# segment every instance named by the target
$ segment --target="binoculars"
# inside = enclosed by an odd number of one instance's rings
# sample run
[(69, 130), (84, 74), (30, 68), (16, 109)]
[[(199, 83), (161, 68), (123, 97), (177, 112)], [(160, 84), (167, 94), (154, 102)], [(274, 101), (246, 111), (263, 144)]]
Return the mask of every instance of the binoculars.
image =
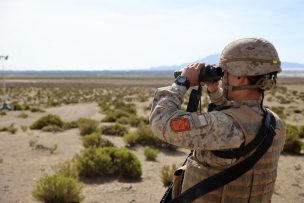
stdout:
[[(213, 82), (218, 81), (223, 77), (224, 73), (224, 72), (221, 67), (214, 65), (205, 65), (201, 68), (199, 76), (199, 82)], [(174, 77), (176, 78), (181, 75), (182, 71), (175, 71), (174, 73)]]

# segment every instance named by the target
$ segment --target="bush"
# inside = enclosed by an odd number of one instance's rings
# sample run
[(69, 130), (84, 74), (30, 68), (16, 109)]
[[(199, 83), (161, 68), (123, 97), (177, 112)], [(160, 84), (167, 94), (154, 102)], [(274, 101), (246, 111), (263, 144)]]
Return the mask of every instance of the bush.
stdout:
[(103, 139), (100, 134), (95, 132), (91, 134), (83, 136), (82, 140), (83, 142), (84, 147), (88, 148), (89, 147), (112, 147), (115, 145), (112, 142), (106, 139)]
[(30, 108), (30, 111), (33, 112), (45, 112), (45, 111), (41, 109), (36, 107), (34, 107)]
[(0, 110), (0, 116), (3, 116), (7, 115), (5, 111)]
[(300, 138), (304, 138), (304, 125), (302, 126), (301, 126), (299, 130), (300, 132), (299, 131), (299, 136)]
[(115, 176), (122, 177), (128, 179), (136, 179), (140, 178), (141, 174), (142, 174), (140, 161), (138, 159), (134, 154), (125, 148), (106, 147), (104, 148), (87, 148), (82, 151), (82, 156), (78, 160), (78, 164), (79, 171), (81, 176), (91, 177), (102, 176), (100, 177), (107, 176)]
[(82, 118), (78, 120), (78, 125), (80, 132), (80, 133), (82, 136), (94, 133), (94, 132), (98, 132), (98, 122), (96, 120), (84, 118)]
[(68, 177), (60, 173), (59, 174), (51, 175), (44, 175), (38, 182), (32, 193), (34, 197), (35, 198), (40, 201), (44, 201), (46, 203), (54, 203), (54, 202), (58, 203), (79, 202), (83, 200), (84, 198), (81, 192), (83, 185), (80, 183), (75, 179), (71, 177)]
[(146, 160), (156, 161), (156, 158), (159, 152), (157, 149), (149, 148), (151, 147), (146, 147), (144, 151), (144, 154), (146, 158)]
[(128, 124), (132, 126), (132, 127), (136, 127), (140, 124), (141, 120), (140, 118), (135, 115), (131, 114), (128, 117), (124, 116), (117, 119), (117, 122), (121, 124), (126, 124), (124, 125)]
[(164, 165), (161, 170), (161, 180), (164, 186), (166, 187), (170, 185), (173, 180), (173, 176), (175, 171), (177, 168), (175, 164), (171, 165), (172, 166), (168, 165)]
[(130, 146), (134, 146), (137, 142), (138, 144), (139, 137), (138, 133), (137, 133), (131, 132), (133, 133), (128, 133), (123, 136), (123, 138), (124, 142)]
[(303, 111), (299, 109), (295, 109), (294, 112), (294, 113), (299, 114), (303, 113), (301, 112)]
[(60, 118), (59, 116), (51, 114), (49, 114), (40, 118), (36, 121), (29, 127), (32, 129), (41, 129), (45, 127), (46, 126), (52, 125), (57, 126), (61, 128), (63, 127), (63, 122)]
[(48, 125), (44, 127), (43, 126), (42, 131), (49, 132), (61, 132), (64, 130), (62, 128), (56, 125)]
[(77, 179), (79, 178), (79, 174), (77, 166), (77, 160), (75, 159), (71, 159), (73, 160), (68, 160), (64, 162), (52, 167), (52, 168), (56, 173), (57, 174), (61, 174), (67, 177), (71, 177), (72, 178)]
[(281, 119), (285, 119), (286, 117), (286, 116), (284, 112), (285, 108), (282, 106), (278, 106), (276, 107), (271, 107), (270, 109), (278, 115)]
[(302, 141), (300, 139), (300, 133), (299, 129), (295, 126), (293, 125), (287, 124), (286, 129), (286, 138), (284, 147), (283, 151), (291, 153), (300, 154), (303, 149), (304, 149), (304, 145)]
[(0, 132), (6, 131), (12, 133), (10, 134), (15, 134), (16, 133), (18, 129), (14, 126), (14, 123), (13, 123), (8, 127), (4, 127), (0, 128)]
[(23, 132), (27, 131), (28, 127), (24, 125), (21, 125), (21, 129)]
[(23, 106), (16, 102), (13, 102), (11, 105), (14, 111), (20, 111), (25, 109), (22, 107)]
[(116, 122), (118, 118), (117, 119), (117, 115), (113, 112), (111, 111), (107, 111), (106, 114), (106, 116), (100, 121), (105, 122)]
[(104, 134), (109, 135), (122, 136), (128, 132), (127, 126), (126, 128), (124, 125), (117, 123), (116, 123), (113, 125), (103, 126), (101, 129), (101, 133)]
[(19, 114), (18, 117), (19, 118), (23, 118), (24, 119), (28, 117), (28, 114), (27, 114), (23, 112)]
[(63, 129), (66, 130), (74, 128), (78, 128), (78, 123), (76, 121), (73, 121), (69, 122), (64, 122)]
[(103, 110), (105, 110), (105, 114), (106, 114), (105, 118), (102, 119), (102, 122), (117, 122), (123, 124), (130, 124), (130, 125), (135, 127), (138, 126), (140, 122), (140, 117), (139, 119), (136, 115), (136, 110), (135, 105), (130, 103), (126, 103), (123, 101), (117, 101), (111, 104), (111, 106), (108, 102), (107, 104), (104, 103), (105, 101), (101, 102), (100, 101), (100, 105)]
[(145, 146), (152, 146), (158, 148), (163, 148), (169, 150), (175, 151), (177, 148), (176, 146), (169, 144), (156, 137), (153, 133), (149, 126), (145, 124), (141, 123), (138, 128), (137, 132), (133, 133), (126, 134), (123, 139), (127, 145), (134, 146), (135, 144), (139, 144)]

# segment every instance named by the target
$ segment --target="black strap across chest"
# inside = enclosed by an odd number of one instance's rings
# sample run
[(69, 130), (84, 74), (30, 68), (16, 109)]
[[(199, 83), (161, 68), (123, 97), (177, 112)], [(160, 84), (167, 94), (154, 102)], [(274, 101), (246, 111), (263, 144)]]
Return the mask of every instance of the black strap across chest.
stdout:
[[(267, 151), (270, 147), (272, 145), (273, 139), (275, 135), (276, 121), (272, 113), (266, 110), (264, 115), (263, 122), (261, 128), (258, 133), (257, 137), (260, 137), (256, 145), (255, 150), (249, 157), (233, 166), (228, 168), (221, 172), (211, 176), (203, 180), (185, 191), (179, 196), (173, 200), (168, 196), (162, 198), (161, 203), (169, 202), (172, 203), (188, 203), (204, 195), (225, 185), (231, 182), (236, 179), (250, 170)], [(252, 151), (251, 147), (245, 150)]]

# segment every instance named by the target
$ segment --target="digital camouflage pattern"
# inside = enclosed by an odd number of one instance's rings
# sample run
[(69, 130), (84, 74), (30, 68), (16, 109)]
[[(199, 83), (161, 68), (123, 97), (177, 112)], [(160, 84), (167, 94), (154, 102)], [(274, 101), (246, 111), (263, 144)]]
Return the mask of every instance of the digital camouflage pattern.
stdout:
[(247, 76), (264, 75), (273, 72), (281, 72), (281, 67), (280, 60), (277, 52), (274, 46), (268, 41), (264, 39), (260, 38), (243, 38), (232, 42), (227, 45), (222, 52), (219, 65), (224, 70), (237, 76)]
[[(250, 100), (235, 102), (226, 100), (221, 89), (209, 94), (211, 101), (221, 105), (227, 105), (241, 108), (237, 111), (232, 110), (237, 108), (231, 108), (231, 112), (237, 112), (241, 119), (236, 119), (234, 115), (225, 111), (229, 110), (198, 113), (190, 113), (180, 109), (185, 94), (187, 90), (185, 87), (174, 84), (170, 86), (157, 89), (152, 106), (150, 118), (150, 124), (153, 131), (159, 138), (174, 145), (194, 150), (194, 152), (187, 160), (182, 189), (182, 193), (200, 181), (233, 165), (244, 159), (245, 157), (238, 159), (224, 159), (216, 156), (209, 150), (220, 150), (225, 149), (238, 148), (243, 144), (251, 141), (256, 134), (261, 124), (263, 114), (258, 100)], [(280, 154), (283, 148), (285, 137), (285, 131), (282, 123), (276, 115), (277, 123), (276, 136), (272, 146), (264, 157), (249, 171), (234, 181), (197, 199), (193, 202), (197, 203), (208, 202), (221, 202), (225, 203), (234, 202), (250, 202), (255, 203), (266, 202), (270, 202), (274, 189), (277, 171), (277, 165)], [(178, 121), (182, 123), (186, 118), (191, 127), (188, 127), (171, 125), (172, 122)], [(243, 109), (244, 105), (251, 113), (246, 112), (243, 116)], [(176, 130), (184, 129), (178, 132)]]
[[(150, 122), (153, 132), (161, 139), (174, 145), (191, 149), (208, 150), (238, 148), (244, 142), (244, 137), (242, 132), (229, 116), (218, 111), (198, 113), (190, 113), (179, 109), (183, 101), (184, 94), (187, 90), (185, 87), (174, 84), (171, 86), (160, 88), (157, 91), (154, 98), (150, 118)], [(171, 122), (178, 118), (183, 118), (188, 119), (190, 125), (190, 129), (179, 132), (177, 132), (171, 128)]]

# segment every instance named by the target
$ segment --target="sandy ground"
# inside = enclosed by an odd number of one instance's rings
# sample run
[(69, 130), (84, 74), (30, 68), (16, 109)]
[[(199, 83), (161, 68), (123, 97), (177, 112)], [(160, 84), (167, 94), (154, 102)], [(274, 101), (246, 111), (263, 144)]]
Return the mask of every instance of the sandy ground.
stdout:
[[(50, 133), (28, 130), (24, 133), (19, 129), (17, 134), (12, 134), (5, 132), (0, 132), (0, 157), (3, 161), (0, 164), (0, 203), (25, 203), (36, 202), (32, 197), (31, 193), (37, 180), (45, 173), (52, 173), (51, 167), (56, 164), (64, 161), (73, 157), (73, 155), (80, 152), (82, 148), (78, 129), (74, 129), (59, 133)], [(158, 202), (166, 189), (162, 184), (160, 178), (160, 169), (164, 164), (181, 163), (187, 155), (188, 151), (179, 151), (169, 154), (161, 152), (158, 157), (156, 162), (147, 161), (145, 160), (142, 147), (138, 147), (133, 150), (141, 161), (143, 173), (141, 181), (127, 182), (121, 180), (111, 179), (97, 179), (85, 180), (83, 191), (85, 198), (84, 203), (115, 202)], [(304, 202), (304, 158), (299, 156), (282, 155), (279, 164), (278, 176), (273, 202), (283, 203)], [(14, 121), (17, 127), (30, 124), (39, 117), (47, 113), (54, 113), (66, 120), (76, 120), (77, 118), (84, 117), (97, 119), (101, 117), (97, 104), (91, 103), (89, 104), (79, 104), (60, 107), (49, 108), (45, 113), (27, 113), (31, 116), (25, 119), (20, 119), (16, 117), (16, 112), (8, 112), (8, 116), (0, 117), (1, 126), (10, 123)], [(29, 145), (30, 140), (37, 139), (39, 144), (50, 147), (55, 144), (59, 146), (54, 155), (48, 151), (40, 150), (33, 150)], [(110, 139), (118, 146), (125, 146), (121, 138), (116, 137), (104, 136)]]

